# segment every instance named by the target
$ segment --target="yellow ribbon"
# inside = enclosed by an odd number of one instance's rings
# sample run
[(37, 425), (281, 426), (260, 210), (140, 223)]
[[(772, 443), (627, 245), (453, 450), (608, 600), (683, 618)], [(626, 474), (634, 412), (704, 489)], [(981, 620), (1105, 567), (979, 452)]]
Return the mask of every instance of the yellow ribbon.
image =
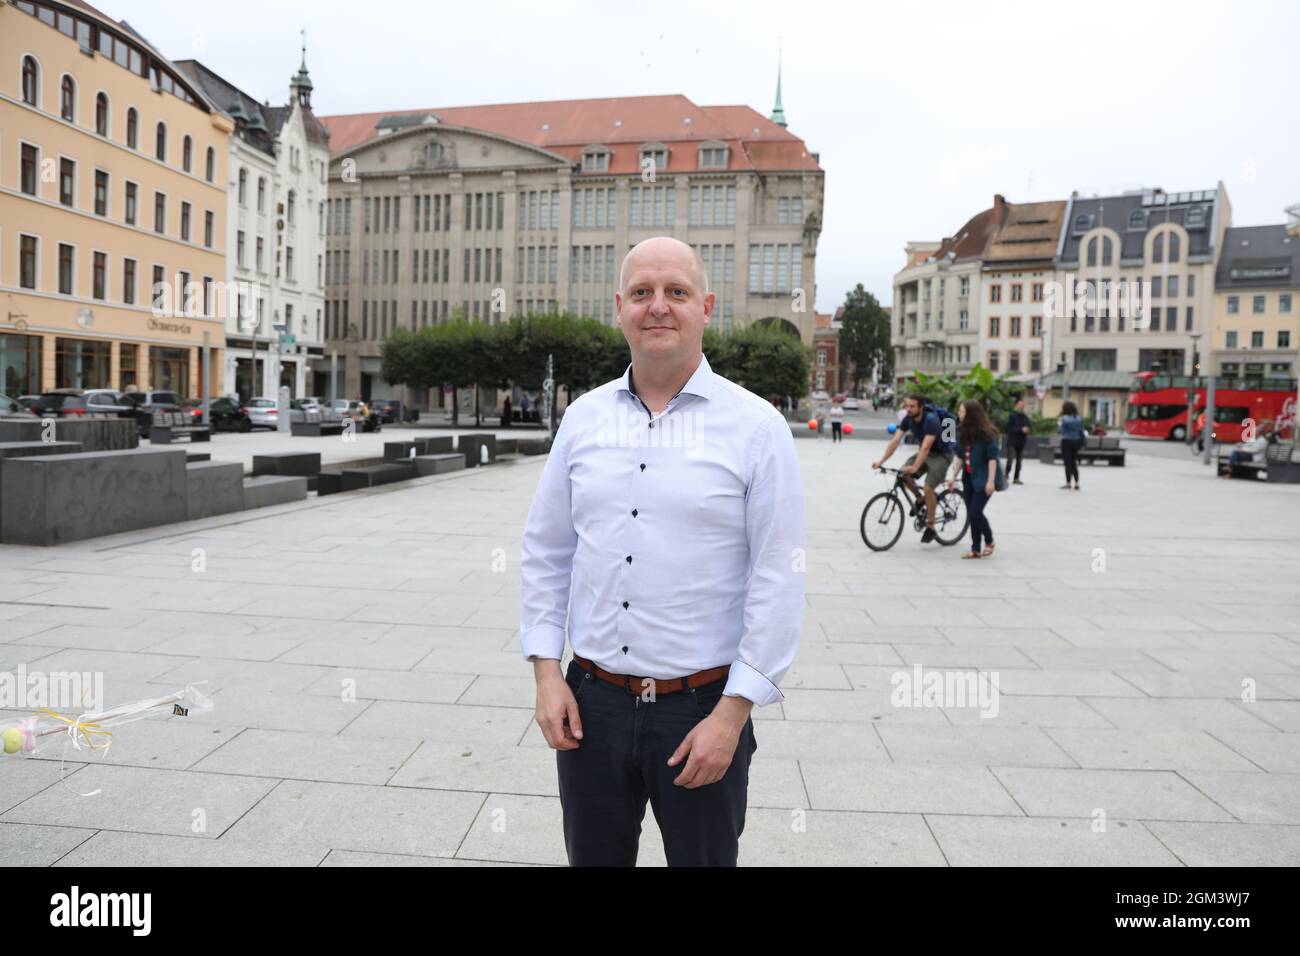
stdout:
[[(111, 745), (112, 732), (103, 728), (96, 722), (83, 722), (81, 717), (69, 717), (45, 708), (39, 708), (38, 713), (56, 720), (61, 721), (68, 725), (68, 734), (77, 749), (81, 749), (82, 745), (78, 740), (78, 733), (89, 749), (108, 749)], [(96, 742), (97, 738), (104, 738), (102, 745)]]

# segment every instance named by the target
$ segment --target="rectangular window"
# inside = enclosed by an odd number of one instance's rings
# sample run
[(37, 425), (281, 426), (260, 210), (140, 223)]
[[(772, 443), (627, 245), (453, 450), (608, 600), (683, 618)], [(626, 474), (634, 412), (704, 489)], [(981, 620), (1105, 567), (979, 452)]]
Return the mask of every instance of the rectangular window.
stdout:
[(999, 352), (995, 350), (988, 352), (988, 369), (995, 372), (999, 370)]
[(1000, 285), (990, 285), (990, 303), (1001, 303), (1001, 292), (1002, 290)]
[(60, 161), (59, 193), (61, 203), (66, 206), (74, 206), (75, 198), (75, 169), (76, 165), (74, 161), (63, 157)]
[(481, 273), (482, 253), (482, 249), (474, 249), (474, 256), (473, 281), (478, 284), (481, 280)]
[(468, 248), (463, 251), (463, 277), (462, 281), (466, 283), (470, 282), (471, 266), (471, 252)]
[(1170, 298), (1176, 298), (1179, 294), (1179, 275), (1170, 275), (1167, 282), (1166, 296)]
[(1264, 347), (1264, 331), (1252, 331), (1251, 336), (1251, 348), (1258, 349)]
[(1290, 348), (1290, 330), (1279, 330), (1277, 333), (1277, 347), (1280, 349)]
[(109, 174), (101, 170), (96, 170), (95, 175), (94, 206), (94, 213), (99, 216), (108, 216), (109, 181)]
[(165, 232), (166, 218), (166, 197), (161, 193), (155, 192), (154, 229), (156, 233), (162, 234)]
[(1292, 295), (1288, 293), (1279, 294), (1279, 299), (1278, 310), (1280, 314), (1290, 314), (1292, 311)]
[(1020, 372), (1020, 352), (1017, 350), (1012, 350), (1008, 352), (1008, 372)]
[(58, 247), (58, 290), (61, 295), (74, 295), (74, 246), (61, 242)]
[(1000, 337), (1000, 317), (993, 316), (989, 318), (989, 330), (988, 334), (990, 338), (995, 338)]
[(285, 276), (290, 281), (295, 281), (294, 258), (294, 249), (291, 245), (286, 247), (285, 268)]
[(1151, 295), (1154, 298), (1159, 298), (1163, 297), (1162, 276), (1154, 276), (1150, 279)]
[(181, 202), (181, 221), (180, 236), (183, 241), (189, 241), (190, 237), (191, 215), (191, 205), (187, 202)]
[(757, 294), (760, 290), (760, 245), (753, 244), (749, 246), (748, 291), (751, 294)]
[(1225, 347), (1229, 349), (1236, 349), (1238, 346), (1238, 331), (1232, 330), (1225, 333)]
[(123, 259), (122, 302), (132, 306), (135, 302), (136, 269), (138, 263), (133, 259)]
[(23, 144), (21, 148), (21, 172), (20, 187), (22, 192), (33, 196), (37, 195), (37, 188), (39, 161), (37, 148), (28, 144)]
[[(154, 311), (164, 315), (169, 312), (167, 302), (167, 291), (164, 267), (155, 265), (152, 270), (151, 300)], [(259, 298), (259, 306), (261, 301)]]
[(215, 226), (214, 213), (211, 211), (205, 211), (204, 236), (204, 244), (206, 248), (212, 248), (214, 241), (214, 234)]
[(106, 285), (107, 281), (107, 254), (102, 252), (95, 252), (93, 256), (92, 297), (98, 300), (104, 300), (107, 295)]
[(1194, 327), (1193, 307), (1191, 306), (1186, 307), (1185, 331), (1192, 331)]
[(1031, 317), (1031, 329), (1030, 333), (1031, 337), (1040, 337), (1042, 334), (1042, 317), (1036, 316)]
[(1254, 295), (1252, 298), (1252, 314), (1263, 314), (1266, 310), (1266, 295)]
[(240, 269), (244, 268), (246, 263), (246, 239), (245, 232), (241, 230), (237, 232), (237, 264)]
[[(1022, 301), (1022, 284), (1017, 283), (1011, 285), (1010, 289), (1011, 293), (1011, 302), (1016, 303)], [(1010, 355), (1016, 354), (1010, 352), (1009, 357), (1010, 360)]]
[[(1044, 302), (1044, 283), (1033, 283), (1032, 288), (1032, 293), (1031, 298), (1033, 302)], [(963, 280), (964, 288), (967, 280)]]
[(1186, 285), (1186, 294), (1190, 297), (1195, 294), (1195, 274), (1188, 274), (1186, 277), (1187, 280)]
[(1021, 335), (1021, 318), (1017, 316), (1014, 316), (1010, 318), (1009, 336), (1013, 338), (1019, 338)]
[(1227, 314), (1234, 315), (1239, 313), (1239, 297), (1235, 295), (1231, 295), (1227, 297)]

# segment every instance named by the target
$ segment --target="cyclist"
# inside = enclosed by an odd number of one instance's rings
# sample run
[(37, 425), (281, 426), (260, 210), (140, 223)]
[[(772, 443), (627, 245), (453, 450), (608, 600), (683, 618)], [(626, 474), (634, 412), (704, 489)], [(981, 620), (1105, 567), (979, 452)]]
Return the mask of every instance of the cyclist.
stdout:
[(873, 469), (878, 469), (892, 456), (905, 434), (911, 435), (919, 444), (919, 450), (908, 459), (901, 471), (910, 477), (924, 471), (925, 477), (924, 492), (927, 528), (922, 537), (922, 544), (936, 540), (935, 519), (937, 508), (936, 488), (944, 481), (956, 451), (956, 421), (950, 414), (928, 403), (925, 397), (917, 392), (906, 395), (904, 406), (905, 415), (886, 448), (882, 458), (872, 463)]

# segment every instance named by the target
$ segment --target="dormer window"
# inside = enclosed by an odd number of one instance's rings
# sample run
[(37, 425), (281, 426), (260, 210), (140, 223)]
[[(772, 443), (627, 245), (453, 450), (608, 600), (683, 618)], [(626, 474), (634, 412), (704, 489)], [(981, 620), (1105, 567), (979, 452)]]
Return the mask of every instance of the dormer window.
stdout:
[(582, 172), (605, 172), (609, 171), (611, 152), (603, 146), (593, 146), (584, 150), (582, 160)]
[(1093, 218), (1091, 214), (1085, 214), (1075, 217), (1073, 232), (1077, 235), (1081, 235), (1089, 230), (1092, 226)]
[(1130, 213), (1128, 221), (1128, 229), (1138, 231), (1143, 230), (1146, 226), (1146, 210), (1136, 209)]
[(1202, 206), (1195, 206), (1187, 210), (1185, 220), (1185, 224), (1186, 228), (1203, 228), (1206, 221), (1206, 207)]
[(729, 151), (725, 144), (719, 143), (702, 144), (699, 150), (699, 169), (725, 169), (728, 164), (728, 157)]
[(667, 168), (669, 152), (668, 148), (659, 142), (642, 146), (640, 152), (640, 165), (643, 170), (648, 168), (656, 170), (663, 170)]

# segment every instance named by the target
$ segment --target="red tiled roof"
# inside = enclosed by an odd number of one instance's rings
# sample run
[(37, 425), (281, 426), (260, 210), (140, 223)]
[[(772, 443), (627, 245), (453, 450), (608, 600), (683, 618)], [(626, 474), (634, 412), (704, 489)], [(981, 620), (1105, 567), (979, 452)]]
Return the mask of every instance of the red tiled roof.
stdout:
[(434, 113), (444, 125), (478, 129), (531, 144), (579, 162), (584, 146), (600, 143), (613, 151), (610, 174), (639, 173), (638, 147), (646, 143), (664, 143), (670, 150), (667, 172), (697, 170), (697, 145), (718, 140), (729, 147), (729, 170), (820, 170), (803, 141), (747, 106), (700, 107), (680, 94), (402, 110), (319, 117), (330, 131), (330, 147), (336, 156), (376, 137), (375, 124), (385, 117)]

